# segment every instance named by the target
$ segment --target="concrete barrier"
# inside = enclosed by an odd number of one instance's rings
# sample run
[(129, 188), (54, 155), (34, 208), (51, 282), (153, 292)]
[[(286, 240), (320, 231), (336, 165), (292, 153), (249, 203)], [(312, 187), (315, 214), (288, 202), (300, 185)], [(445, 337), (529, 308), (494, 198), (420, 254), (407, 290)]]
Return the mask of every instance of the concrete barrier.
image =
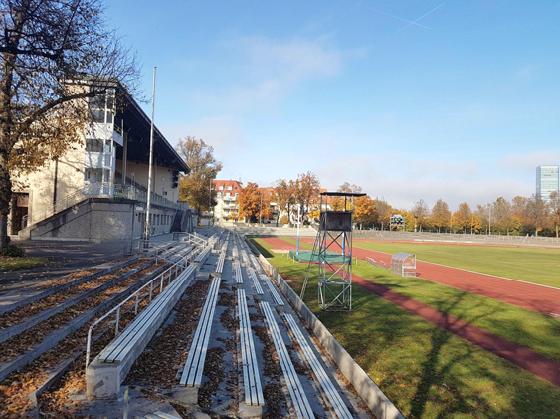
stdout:
[(360, 366), (354, 360), (323, 324), (311, 311), (262, 254), (259, 254), (259, 259), (264, 269), (277, 283), (281, 291), (304, 322), (307, 328), (311, 330), (319, 342), (324, 351), (330, 355), (341, 372), (352, 385), (359, 396), (378, 419), (384, 419), (405, 418), (402, 414)]

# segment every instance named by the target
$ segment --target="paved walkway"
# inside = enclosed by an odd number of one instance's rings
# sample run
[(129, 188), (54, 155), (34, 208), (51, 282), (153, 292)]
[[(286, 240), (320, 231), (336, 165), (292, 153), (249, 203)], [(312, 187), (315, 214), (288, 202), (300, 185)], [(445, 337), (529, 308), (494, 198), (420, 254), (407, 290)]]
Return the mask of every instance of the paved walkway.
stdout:
[[(43, 240), (23, 241), (13, 240), (13, 243), (24, 248), (27, 256), (44, 257), (50, 261), (47, 265), (35, 268), (6, 272), (0, 272), (0, 288), (5, 285), (14, 282), (49, 279), (53, 277), (65, 275), (78, 269), (84, 269), (127, 256), (131, 254), (131, 241), (115, 241), (99, 243), (80, 241)], [(156, 244), (172, 239), (172, 234), (161, 234), (150, 239)]]

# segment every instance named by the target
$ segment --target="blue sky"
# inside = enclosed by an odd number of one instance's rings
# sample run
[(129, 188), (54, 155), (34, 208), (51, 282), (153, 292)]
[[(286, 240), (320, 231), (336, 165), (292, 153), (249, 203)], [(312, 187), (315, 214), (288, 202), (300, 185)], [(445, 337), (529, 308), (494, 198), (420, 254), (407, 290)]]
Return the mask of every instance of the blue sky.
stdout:
[(534, 194), (535, 165), (560, 162), (560, 1), (525, 1), (487, 0), (329, 1), (179, 1), (114, 0), (107, 3), (108, 22), (136, 52), (142, 68), (142, 89), (150, 94), (152, 65), (158, 65), (156, 123), (172, 143), (189, 134), (203, 138), (213, 146), (224, 167), (220, 177), (254, 181), (266, 185), (311, 169), (326, 187), (333, 188), (346, 181), (361, 185), (371, 196), (383, 197), (397, 206), (410, 207), (421, 197), (431, 205), (440, 197), (454, 206), (464, 200), (472, 204), (486, 202), (496, 197)]

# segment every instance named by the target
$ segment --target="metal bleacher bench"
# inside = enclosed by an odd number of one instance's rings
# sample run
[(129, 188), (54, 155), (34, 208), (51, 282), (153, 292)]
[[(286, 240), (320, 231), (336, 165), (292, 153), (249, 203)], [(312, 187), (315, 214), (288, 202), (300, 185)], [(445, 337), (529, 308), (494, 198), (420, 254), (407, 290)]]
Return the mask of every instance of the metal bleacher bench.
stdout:
[(211, 245), (207, 245), (196, 257), (194, 261), (197, 263), (203, 264), (203, 263), (206, 259), (210, 253), (212, 249), (212, 247)]
[(250, 256), (250, 258), (257, 272), (262, 270), (262, 268), (259, 261), (258, 262), (258, 258), (251, 253)]
[(315, 355), (309, 344), (298, 327), (294, 318), (291, 314), (283, 314), (291, 332), (300, 347), (305, 359), (311, 368), (316, 379), (333, 409), (337, 418), (342, 419), (352, 419), (352, 416), (337, 390), (328, 376), (323, 367)]
[(259, 371), (255, 348), (247, 303), (245, 289), (238, 289), (237, 294), (241, 355), (242, 353), (243, 381), (245, 393), (245, 403), (243, 407), (240, 403), (240, 416), (245, 417), (258, 417), (262, 416), (262, 409), (265, 403), (263, 393), (261, 379)]
[(264, 292), (255, 272), (252, 268), (246, 268), (246, 270), (253, 283), (256, 293), (260, 295), (264, 294)]
[(213, 319), (221, 282), (221, 278), (214, 278), (211, 283), (205, 303), (189, 350), (187, 359), (180, 378), (180, 385), (186, 387), (187, 393), (186, 392), (182, 400), (187, 403), (196, 403), (198, 398), (198, 389), (201, 385), (203, 372)]
[(240, 262), (236, 260), (235, 262), (234, 260), (234, 267), (235, 279), (236, 283), (240, 284), (243, 283), (243, 279)]
[(223, 271), (226, 255), (226, 253), (223, 249), (220, 254), (219, 258), (217, 262), (215, 272), (216, 276), (222, 276), (220, 275), (224, 272)]
[(297, 417), (307, 419), (314, 419), (315, 417), (300, 381), (295, 370), (284, 342), (280, 333), (279, 327), (274, 316), (271, 306), (268, 302), (262, 301), (260, 304), (266, 320), (275, 347), (280, 359), (281, 368)]
[(197, 265), (193, 264), (188, 267), (158, 295), (150, 303), (123, 331), (97, 355), (87, 368), (86, 375), (88, 398), (115, 398), (119, 393), (121, 384), (134, 362), (147, 345), (185, 291), (191, 280), (195, 275)]
[(278, 291), (272, 282), (267, 276), (263, 274), (263, 275), (260, 276), (262, 280), (266, 282), (267, 283), (274, 300), (277, 306), (284, 306), (284, 303)]

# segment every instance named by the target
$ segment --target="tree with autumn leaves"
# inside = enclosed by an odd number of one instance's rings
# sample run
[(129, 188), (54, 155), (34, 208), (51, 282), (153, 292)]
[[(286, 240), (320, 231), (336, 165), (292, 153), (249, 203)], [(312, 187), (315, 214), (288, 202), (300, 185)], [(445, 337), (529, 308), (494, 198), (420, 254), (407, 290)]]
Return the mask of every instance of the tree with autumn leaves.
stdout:
[(307, 223), (311, 222), (313, 217), (311, 213), (315, 208), (319, 201), (320, 184), (316, 175), (309, 171), (299, 174), (294, 180), (288, 180), (282, 179), (277, 181), (274, 190), (274, 196), (270, 198), (277, 204), (278, 209), (277, 224), (283, 218), (288, 224), (293, 217), (299, 206), (302, 219)]
[[(529, 198), (518, 196), (509, 201), (499, 196), (495, 201), (485, 205), (477, 205), (473, 210), (467, 202), (461, 202), (453, 212), (446, 200), (438, 199), (431, 209), (424, 200), (420, 199), (411, 210), (395, 208), (383, 199), (364, 196), (347, 202), (347, 209), (354, 211), (353, 218), (357, 228), (363, 229), (372, 228), (383, 230), (389, 229), (391, 215), (401, 214), (405, 219), (404, 231), (424, 231), (471, 234), (538, 235), (560, 236), (560, 194), (553, 193), (547, 203), (534, 195)], [(299, 204), (305, 214), (305, 223), (316, 222), (318, 217), (319, 181), (312, 173), (307, 172), (292, 180), (278, 180), (272, 194), (267, 201), (275, 203), (278, 209), (276, 221), (278, 225), (289, 223), (291, 213), (293, 218)], [(246, 207), (254, 209), (247, 212), (247, 218), (256, 221), (260, 217), (256, 208), (260, 208), (260, 196), (255, 194), (251, 199), (253, 203)], [(346, 182), (339, 186), (338, 191), (345, 192), (360, 192), (362, 187)], [(344, 199), (332, 199), (329, 203), (331, 210), (342, 210), (344, 206)]]
[(272, 215), (271, 202), (271, 197), (268, 190), (259, 188), (258, 184), (251, 182), (249, 182), (241, 191), (238, 196), (239, 216), (245, 220), (245, 222), (258, 222), (269, 219)]
[(179, 154), (185, 161), (190, 169), (190, 172), (179, 179), (179, 200), (188, 202), (190, 207), (196, 209), (199, 215), (203, 211), (207, 211), (216, 205), (216, 192), (212, 189), (213, 181), (222, 168), (222, 163), (216, 160), (213, 147), (206, 143), (204, 140), (188, 136), (179, 141), (176, 149)]

